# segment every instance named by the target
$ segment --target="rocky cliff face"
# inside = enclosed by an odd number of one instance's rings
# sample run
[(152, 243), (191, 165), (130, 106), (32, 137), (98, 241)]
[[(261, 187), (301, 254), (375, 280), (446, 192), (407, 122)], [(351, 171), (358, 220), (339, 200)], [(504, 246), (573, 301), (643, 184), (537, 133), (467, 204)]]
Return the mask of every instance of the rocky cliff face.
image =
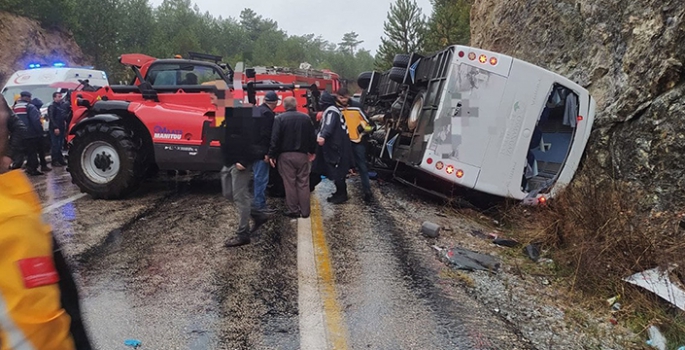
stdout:
[(37, 21), (0, 11), (0, 89), (14, 71), (26, 68), (31, 62), (44, 61), (50, 62), (62, 61), (72, 65), (85, 65), (86, 61), (85, 56), (70, 34), (58, 31), (51, 31), (43, 29)]
[(635, 1), (613, 0), (509, 0), (476, 0), (472, 9), (471, 45), (507, 54), (530, 62), (575, 80), (590, 91), (598, 103), (598, 112), (583, 171), (628, 180), (650, 193), (651, 204), (663, 209), (681, 208), (685, 201), (685, 84), (685, 8), (679, 0), (647, 0)]

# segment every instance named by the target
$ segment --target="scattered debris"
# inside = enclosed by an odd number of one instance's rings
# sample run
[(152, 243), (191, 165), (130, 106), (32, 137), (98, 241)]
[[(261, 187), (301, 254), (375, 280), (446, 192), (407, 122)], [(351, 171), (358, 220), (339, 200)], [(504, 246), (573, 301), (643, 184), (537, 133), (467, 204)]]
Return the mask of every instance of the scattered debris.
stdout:
[(500, 262), (495, 258), (489, 255), (479, 253), (458, 247), (447, 250), (445, 250), (435, 247), (439, 250), (441, 258), (445, 259), (449, 265), (458, 269), (471, 271), (480, 270), (486, 270), (495, 271), (500, 268)]
[(542, 264), (546, 264), (550, 265), (554, 264), (554, 260), (547, 258), (541, 258), (538, 262)]
[(124, 345), (128, 347), (132, 347), (132, 348), (136, 349), (142, 345), (142, 342), (139, 340), (133, 339), (129, 339), (124, 341)]
[(608, 299), (607, 298), (607, 302), (610, 307), (614, 305), (619, 299), (620, 301), (620, 295), (617, 295), (615, 296)]
[(612, 307), (612, 311), (616, 311), (614, 312), (620, 311), (622, 305), (619, 303), (615, 303)]
[(656, 326), (651, 326), (648, 330), (650, 340), (647, 341), (647, 345), (656, 348), (660, 350), (667, 350), (667, 342), (665, 337), (661, 333)]
[(540, 245), (538, 244), (528, 244), (524, 249), (524, 254), (526, 254), (532, 261), (537, 262), (539, 261), (540, 257)]
[(431, 222), (425, 221), (427, 222), (423, 222), (421, 230), (424, 235), (431, 238), (434, 238), (438, 237), (440, 229), (440, 225)]
[(624, 279), (624, 281), (628, 282), (646, 289), (650, 291), (684, 311), (685, 311), (685, 291), (670, 280), (669, 276), (670, 270), (665, 272), (661, 271), (658, 267), (654, 269), (648, 270), (635, 274)]
[(471, 230), (471, 235), (478, 238), (489, 240), (493, 240), (498, 238), (498, 234), (495, 232), (487, 233), (487, 234), (480, 230)]
[(513, 248), (518, 246), (519, 244), (520, 243), (516, 241), (511, 239), (502, 238), (498, 238), (493, 240), (493, 243), (500, 246), (508, 247)]

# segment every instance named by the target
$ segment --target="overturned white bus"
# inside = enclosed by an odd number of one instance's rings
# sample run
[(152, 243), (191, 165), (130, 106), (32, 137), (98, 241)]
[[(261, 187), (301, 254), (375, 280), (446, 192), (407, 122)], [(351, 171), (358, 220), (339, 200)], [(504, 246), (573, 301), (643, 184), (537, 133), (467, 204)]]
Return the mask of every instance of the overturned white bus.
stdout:
[(365, 72), (358, 77), (358, 84), (364, 91), (361, 99), (366, 110), (377, 120), (382, 120), (382, 135), (376, 134), (375, 159), (393, 165), (395, 178), (416, 186), (416, 181), (404, 179), (397, 171), (400, 164), (428, 173), (454, 184), (492, 195), (522, 200), (529, 204), (541, 203), (552, 197), (572, 180), (590, 135), (595, 113), (595, 102), (586, 90), (572, 81), (535, 65), (501, 54), (466, 46), (451, 46), (427, 58), (417, 54), (395, 56), (393, 68), (386, 72)]

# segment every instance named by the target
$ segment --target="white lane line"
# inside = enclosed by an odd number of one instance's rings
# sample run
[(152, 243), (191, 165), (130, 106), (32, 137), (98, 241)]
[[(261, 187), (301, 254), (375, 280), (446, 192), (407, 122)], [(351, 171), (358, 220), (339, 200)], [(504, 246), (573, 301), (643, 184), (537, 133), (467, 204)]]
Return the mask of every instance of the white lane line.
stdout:
[(319, 290), (312, 231), (311, 220), (309, 219), (298, 219), (298, 237), (297, 254), (298, 276), (298, 304), (299, 314), (300, 350), (319, 350), (328, 348), (328, 342), (326, 334), (323, 301)]
[(81, 193), (65, 199), (54, 203), (44, 208), (43, 209), (43, 213), (45, 214), (55, 210), (65, 205), (75, 201), (86, 196), (86, 194), (85, 193)]

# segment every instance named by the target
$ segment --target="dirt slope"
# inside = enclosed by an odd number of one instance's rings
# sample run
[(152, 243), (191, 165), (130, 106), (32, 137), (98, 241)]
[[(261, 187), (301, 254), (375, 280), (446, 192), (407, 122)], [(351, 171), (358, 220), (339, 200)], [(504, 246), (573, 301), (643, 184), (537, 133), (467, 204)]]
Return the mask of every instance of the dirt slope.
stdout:
[(43, 29), (37, 21), (0, 11), (0, 86), (4, 85), (6, 81), (14, 71), (27, 68), (29, 63), (39, 61), (48, 62), (61, 61), (71, 65), (87, 65), (87, 60), (70, 33)]

